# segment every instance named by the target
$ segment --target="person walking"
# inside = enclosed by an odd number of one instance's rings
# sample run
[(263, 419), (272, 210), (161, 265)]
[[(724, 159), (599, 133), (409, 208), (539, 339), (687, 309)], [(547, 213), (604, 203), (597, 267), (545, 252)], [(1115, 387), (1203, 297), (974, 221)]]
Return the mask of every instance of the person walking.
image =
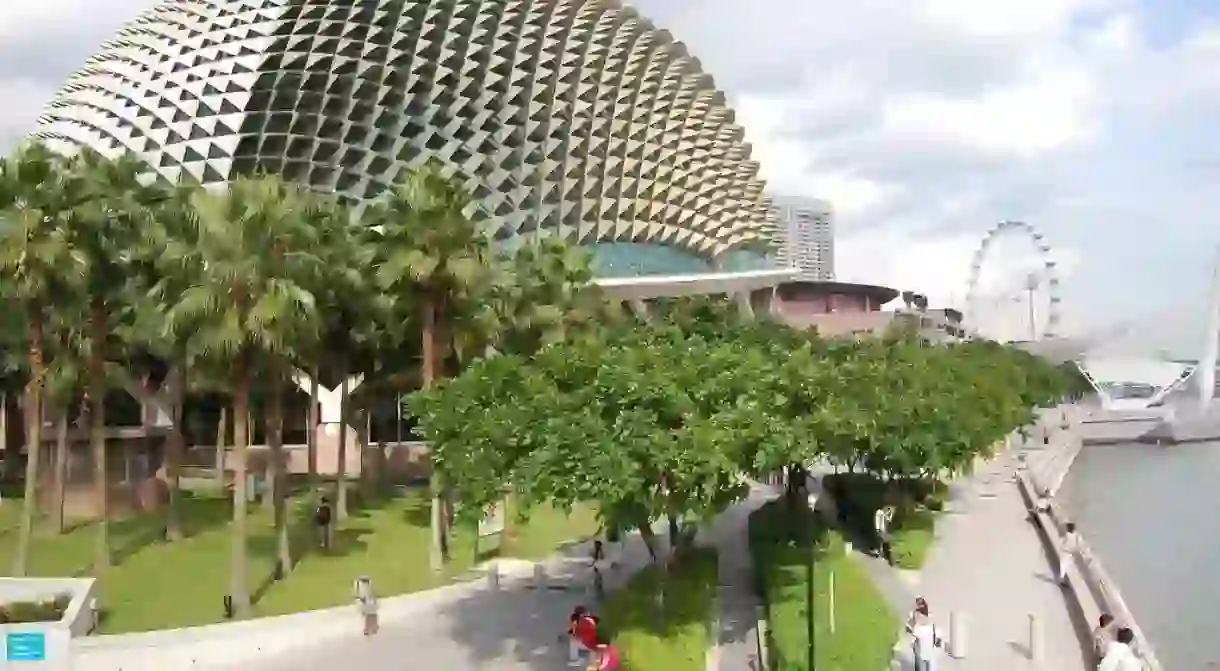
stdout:
[(333, 538), (332, 512), (329, 500), (326, 496), (322, 496), (314, 513), (314, 521), (316, 533), (316, 539), (320, 548), (324, 551), (330, 551)]
[(1067, 586), (1068, 582), (1067, 578), (1069, 562), (1073, 561), (1075, 556), (1079, 549), (1080, 543), (1080, 537), (1075, 524), (1069, 521), (1065, 526), (1065, 532), (1060, 544), (1058, 559), (1058, 580), (1062, 586)]
[(889, 530), (894, 514), (892, 507), (882, 505), (876, 510), (874, 516), (874, 526), (876, 537), (877, 555), (885, 560), (892, 565), (892, 556)]
[(1115, 641), (1115, 636), (1117, 628), (1117, 624), (1113, 616), (1108, 613), (1102, 613), (1099, 618), (1098, 626), (1093, 630), (1092, 635), (1095, 656), (1099, 663), (1105, 656), (1110, 644)]
[(922, 596), (915, 600), (915, 606), (906, 623), (906, 630), (912, 637), (911, 645), (915, 664), (915, 671), (937, 671), (937, 650), (941, 647), (942, 643), (930, 614), (928, 603)]
[(360, 575), (354, 583), (354, 593), (357, 607), (363, 618), (363, 636), (372, 636), (378, 633), (379, 629), (378, 610), (378, 602), (373, 590), (370, 577), (366, 575)]
[(1108, 645), (1105, 655), (1097, 667), (1097, 671), (1143, 671), (1143, 663), (1135, 653), (1132, 647), (1134, 643), (1134, 634), (1132, 630), (1124, 627), (1119, 629), (1115, 635), (1116, 640)]

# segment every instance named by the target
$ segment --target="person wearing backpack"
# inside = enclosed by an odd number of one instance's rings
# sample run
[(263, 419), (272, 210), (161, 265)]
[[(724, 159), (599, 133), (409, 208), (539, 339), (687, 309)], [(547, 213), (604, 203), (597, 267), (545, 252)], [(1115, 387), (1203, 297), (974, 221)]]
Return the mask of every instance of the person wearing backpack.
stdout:
[(314, 513), (314, 522), (316, 530), (317, 538), (320, 548), (324, 551), (330, 551), (333, 539), (332, 510), (328, 498), (323, 495)]

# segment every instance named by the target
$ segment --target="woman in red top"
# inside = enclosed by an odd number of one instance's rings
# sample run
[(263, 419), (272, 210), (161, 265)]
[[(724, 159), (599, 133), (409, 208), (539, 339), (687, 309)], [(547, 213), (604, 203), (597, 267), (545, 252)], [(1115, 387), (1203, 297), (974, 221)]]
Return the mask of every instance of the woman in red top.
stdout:
[(577, 606), (570, 617), (568, 633), (571, 639), (576, 645), (573, 658), (578, 656), (582, 659), (595, 648), (597, 641), (597, 618), (590, 613), (584, 606)]

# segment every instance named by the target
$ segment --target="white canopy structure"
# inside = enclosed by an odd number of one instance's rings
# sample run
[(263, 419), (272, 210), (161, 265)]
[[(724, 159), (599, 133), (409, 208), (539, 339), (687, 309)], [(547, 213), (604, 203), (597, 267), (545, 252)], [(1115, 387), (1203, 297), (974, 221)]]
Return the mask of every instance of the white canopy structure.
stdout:
[(1197, 366), (1193, 364), (1144, 358), (1116, 358), (1087, 357), (1075, 363), (1096, 391), (1103, 408), (1110, 410), (1140, 410), (1148, 408), (1160, 402), (1169, 394), (1182, 386), (1196, 370)]

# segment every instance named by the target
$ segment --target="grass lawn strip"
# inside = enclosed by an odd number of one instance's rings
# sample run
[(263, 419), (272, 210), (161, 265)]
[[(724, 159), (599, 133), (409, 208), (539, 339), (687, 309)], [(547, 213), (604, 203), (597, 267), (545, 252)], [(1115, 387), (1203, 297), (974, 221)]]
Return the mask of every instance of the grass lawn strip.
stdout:
[[(715, 635), (709, 629), (715, 603), (717, 584), (717, 556), (714, 549), (698, 548), (675, 560), (664, 580), (660, 566), (650, 566), (636, 575), (622, 588), (611, 594), (603, 606), (603, 626), (610, 632), (623, 654), (623, 671), (705, 671), (707, 651)], [(664, 589), (664, 611), (658, 604), (657, 595)]]
[[(843, 542), (838, 534), (819, 528), (814, 557), (814, 612), (815, 660), (820, 671), (876, 671), (888, 666), (900, 623), (863, 568), (845, 554)], [(781, 500), (764, 506), (751, 519), (752, 547), (765, 589), (769, 624), (771, 661), (777, 671), (807, 671), (807, 551), (797, 532), (802, 531), (790, 518)], [(830, 631), (830, 582), (834, 574), (835, 632)], [(812, 523), (813, 517), (801, 510), (800, 523)]]
[[(450, 582), (475, 563), (473, 529), (458, 527), (451, 544), (452, 560), (439, 576), (428, 568), (428, 498), (420, 491), (408, 491), (370, 501), (338, 525), (334, 548), (328, 555), (313, 551), (308, 526), (309, 509), (304, 494), (289, 501), (289, 520), (300, 520), (293, 528), (293, 555), (298, 563), (284, 581), (269, 582), (275, 560), (275, 529), (260, 505), (250, 506), (248, 576), (256, 617), (348, 604), (352, 580), (363, 573), (372, 576), (377, 593), (383, 597), (423, 590)], [(99, 577), (100, 602), (103, 608), (102, 633), (117, 633), (202, 625), (223, 620), (223, 597), (228, 594), (231, 541), (229, 500), (217, 497), (187, 496), (182, 509), (187, 538), (174, 544), (162, 540), (163, 515), (142, 515), (110, 522), (116, 565)], [(567, 513), (544, 507), (535, 511), (501, 550), (504, 555), (537, 558), (551, 553), (565, 541), (587, 537), (597, 531), (596, 515), (583, 508)], [(85, 522), (58, 536), (39, 528), (31, 545), (31, 576), (54, 577), (89, 574), (93, 558), (94, 524)], [(0, 532), (0, 561), (10, 561), (16, 545), (16, 532)], [(498, 541), (483, 538), (479, 552), (495, 551)]]

